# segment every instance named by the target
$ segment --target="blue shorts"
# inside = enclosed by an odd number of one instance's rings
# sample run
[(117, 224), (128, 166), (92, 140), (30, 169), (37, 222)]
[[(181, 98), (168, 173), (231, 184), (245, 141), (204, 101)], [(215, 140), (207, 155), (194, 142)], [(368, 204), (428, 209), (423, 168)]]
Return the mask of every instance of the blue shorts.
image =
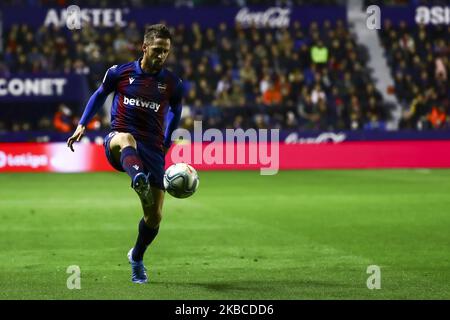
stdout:
[[(160, 150), (154, 147), (148, 146), (138, 141), (137, 142), (137, 151), (144, 165), (144, 170), (145, 174), (151, 173), (149, 179), (151, 186), (164, 190), (163, 178), (165, 171), (164, 169), (165, 161), (164, 153)], [(119, 171), (125, 172), (120, 162), (115, 160), (111, 152), (110, 146), (110, 142), (113, 137), (119, 132), (116, 131), (112, 131), (105, 137), (104, 142), (105, 153), (108, 160), (112, 167)]]

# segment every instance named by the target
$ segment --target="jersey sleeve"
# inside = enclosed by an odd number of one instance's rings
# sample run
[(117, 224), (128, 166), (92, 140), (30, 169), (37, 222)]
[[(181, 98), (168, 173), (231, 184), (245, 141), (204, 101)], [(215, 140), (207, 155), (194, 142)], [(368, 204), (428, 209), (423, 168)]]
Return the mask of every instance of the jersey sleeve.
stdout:
[(182, 109), (183, 86), (181, 80), (179, 80), (177, 85), (171, 98), (169, 102), (170, 106), (167, 117), (167, 124), (164, 137), (164, 147), (170, 148), (172, 142), (171, 138), (172, 134), (178, 127), (180, 122)]
[(117, 65), (114, 65), (106, 71), (106, 72), (101, 85), (94, 93), (90, 98), (87, 104), (79, 123), (82, 125), (86, 126), (99, 110), (104, 103), (107, 97), (111, 92), (115, 91), (117, 83), (119, 76)]
[(108, 94), (113, 91), (115, 91), (119, 76), (119, 69), (117, 65), (114, 65), (107, 70), (104, 76), (102, 83), (102, 85), (107, 92), (108, 90)]

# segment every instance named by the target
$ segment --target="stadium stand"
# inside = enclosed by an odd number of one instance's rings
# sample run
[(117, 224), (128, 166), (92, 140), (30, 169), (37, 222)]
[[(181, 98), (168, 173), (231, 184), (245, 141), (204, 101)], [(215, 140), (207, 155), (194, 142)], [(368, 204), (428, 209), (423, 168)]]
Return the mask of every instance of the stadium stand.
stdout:
[[(335, 23), (326, 20), (315, 22), (307, 26), (295, 20), (289, 28), (276, 29), (244, 27), (237, 25), (230, 27), (221, 22), (215, 27), (204, 27), (199, 22), (188, 25), (179, 24), (170, 26), (174, 35), (172, 52), (167, 62), (168, 67), (184, 79), (185, 94), (182, 126), (191, 129), (194, 120), (204, 120), (204, 127), (233, 128), (273, 128), (309, 130), (383, 130), (391, 115), (375, 85), (367, 64), (369, 56), (367, 50), (357, 42), (349, 27), (342, 20)], [(73, 32), (65, 28), (40, 26), (36, 31), (26, 24), (15, 24), (4, 31), (4, 40), (0, 63), (0, 75), (44, 73), (55, 74), (59, 73), (85, 75), (91, 92), (98, 87), (108, 66), (133, 60), (140, 56), (143, 30), (133, 20), (124, 28), (94, 28), (86, 24), (80, 31)], [(395, 27), (387, 22), (379, 32), (395, 82), (395, 92), (404, 109), (401, 128), (431, 129), (448, 126), (448, 40), (444, 37), (450, 33), (447, 27), (436, 27), (432, 30), (420, 26), (409, 29), (405, 26)], [(29, 120), (9, 118), (0, 121), (0, 130), (21, 131), (26, 129), (39, 130), (48, 129), (60, 106), (56, 103), (52, 111)], [(33, 1), (9, 0), (4, 5), (66, 6), (66, 1)], [(68, 102), (64, 105), (71, 110), (72, 122), (76, 122), (84, 106)], [(269, 1), (222, 1), (222, 5), (265, 4)], [(408, 1), (366, 1), (367, 4), (394, 5), (408, 4)], [(109, 115), (104, 113), (93, 128), (104, 128), (108, 125)], [(121, 5), (147, 6), (147, 1), (121, 1)], [(276, 4), (289, 6), (303, 4), (305, 1), (280, 1)], [(343, 1), (315, 1), (314, 4), (335, 5)], [(211, 4), (207, 1), (193, 1), (194, 6)], [(92, 5), (92, 0), (75, 2), (80, 5)], [(152, 5), (167, 5), (167, 1), (152, 1)], [(179, 5), (189, 5), (190, 1), (177, 1)]]
[[(171, 26), (174, 34), (173, 52), (168, 61), (169, 68), (179, 74), (185, 81), (186, 97), (183, 125), (188, 128), (194, 120), (204, 120), (208, 126), (231, 127), (237, 126), (248, 127), (260, 126), (278, 128), (297, 126), (322, 130), (343, 128), (354, 129), (377, 127), (389, 116), (371, 82), (370, 73), (365, 67), (367, 53), (359, 46), (342, 21), (333, 26), (328, 20), (321, 24), (315, 22), (306, 28), (296, 21), (290, 29), (263, 29), (235, 27), (231, 29), (222, 23), (216, 28), (202, 28), (200, 24)], [(112, 30), (84, 27), (77, 33), (55, 27), (42, 27), (36, 31), (25, 25), (13, 25), (6, 33), (2, 68), (2, 73), (68, 73), (83, 74), (88, 77), (91, 92), (99, 85), (107, 68), (112, 65), (135, 59), (140, 56), (142, 32), (132, 21), (125, 29), (117, 28)], [(37, 122), (31, 126), (39, 130)]]
[(391, 69), (391, 73), (395, 81), (395, 93), (404, 110), (400, 124), (402, 128), (415, 128), (419, 129), (428, 128), (448, 128), (449, 124), (448, 120), (450, 95), (448, 75), (450, 71), (450, 65), (449, 61), (450, 49), (448, 38), (450, 27), (445, 25), (430, 25), (426, 26), (422, 24), (408, 27), (404, 22), (395, 27), (388, 19), (379, 33), (382, 44), (386, 51), (387, 60)]

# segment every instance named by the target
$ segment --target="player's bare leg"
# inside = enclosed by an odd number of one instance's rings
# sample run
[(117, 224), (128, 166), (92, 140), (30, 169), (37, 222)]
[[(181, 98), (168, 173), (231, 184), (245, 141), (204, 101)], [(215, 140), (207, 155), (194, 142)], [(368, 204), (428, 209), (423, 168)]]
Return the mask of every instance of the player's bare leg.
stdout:
[(111, 150), (114, 154), (115, 155), (123, 149), (128, 146), (131, 146), (136, 149), (137, 147), (137, 143), (133, 136), (129, 133), (119, 132), (111, 139), (110, 146)]

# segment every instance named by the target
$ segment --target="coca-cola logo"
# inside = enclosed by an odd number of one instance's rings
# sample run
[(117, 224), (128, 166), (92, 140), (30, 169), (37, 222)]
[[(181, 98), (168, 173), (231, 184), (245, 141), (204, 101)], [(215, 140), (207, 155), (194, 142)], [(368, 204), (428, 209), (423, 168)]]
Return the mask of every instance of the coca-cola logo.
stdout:
[(316, 137), (305, 138), (299, 137), (299, 133), (294, 132), (290, 134), (285, 138), (285, 143), (288, 144), (310, 144), (333, 143), (340, 143), (346, 140), (346, 134), (344, 133), (340, 133), (326, 132), (322, 133)]
[(252, 12), (247, 8), (243, 8), (238, 12), (236, 16), (235, 21), (245, 27), (254, 26), (259, 28), (263, 27), (278, 28), (288, 27), (290, 23), (290, 18), (291, 10), (277, 7), (272, 7), (264, 11), (256, 12)]

